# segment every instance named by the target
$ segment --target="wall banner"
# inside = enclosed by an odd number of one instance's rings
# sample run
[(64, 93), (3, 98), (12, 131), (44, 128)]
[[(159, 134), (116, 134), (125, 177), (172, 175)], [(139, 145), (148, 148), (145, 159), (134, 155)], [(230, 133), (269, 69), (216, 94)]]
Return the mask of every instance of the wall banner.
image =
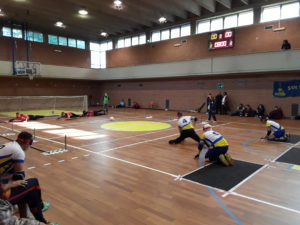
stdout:
[(273, 85), (273, 96), (276, 97), (284, 98), (285, 97), (293, 97), (300, 96), (300, 80), (295, 80), (291, 81), (275, 81)]

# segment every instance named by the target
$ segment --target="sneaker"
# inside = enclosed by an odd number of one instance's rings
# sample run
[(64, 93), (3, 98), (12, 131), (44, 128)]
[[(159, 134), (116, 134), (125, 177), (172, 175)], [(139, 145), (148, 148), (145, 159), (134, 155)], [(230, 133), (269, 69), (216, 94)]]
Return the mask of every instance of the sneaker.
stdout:
[(234, 165), (234, 161), (231, 156), (230, 154), (226, 153), (225, 156), (226, 159), (229, 164), (229, 165), (233, 166)]
[(51, 202), (43, 202), (43, 207), (42, 211), (44, 212), (48, 210), (49, 209), (51, 204), (49, 203)]
[(220, 154), (219, 157), (220, 162), (225, 166), (229, 166), (229, 163), (226, 159), (224, 155), (225, 154)]
[(176, 141), (175, 140), (171, 140), (170, 139), (169, 144), (176, 144)]

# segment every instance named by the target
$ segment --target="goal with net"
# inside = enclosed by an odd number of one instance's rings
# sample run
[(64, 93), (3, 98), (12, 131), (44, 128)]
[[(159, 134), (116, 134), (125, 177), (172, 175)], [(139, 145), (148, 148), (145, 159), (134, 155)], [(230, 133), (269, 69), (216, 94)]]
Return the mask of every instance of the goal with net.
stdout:
[(87, 110), (88, 106), (87, 99), (87, 95), (81, 96), (0, 96), (0, 114), (8, 114), (12, 113), (19, 112), (30, 114), (38, 114), (47, 116), (60, 114), (60, 112), (64, 111), (81, 113), (83, 110)]

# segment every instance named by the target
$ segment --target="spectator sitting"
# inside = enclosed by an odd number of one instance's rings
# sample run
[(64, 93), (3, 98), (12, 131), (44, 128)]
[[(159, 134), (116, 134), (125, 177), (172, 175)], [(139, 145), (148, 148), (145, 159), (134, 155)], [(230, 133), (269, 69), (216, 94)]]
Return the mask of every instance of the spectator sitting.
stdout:
[(136, 102), (134, 102), (132, 108), (139, 109), (140, 109), (140, 105)]
[(119, 104), (119, 105), (116, 106), (116, 108), (125, 108), (126, 106), (125, 101), (122, 99)]
[(249, 104), (248, 103), (245, 107), (244, 114), (245, 117), (253, 117), (255, 115), (255, 111), (253, 110)]
[(260, 104), (259, 104), (256, 111), (257, 117), (261, 118), (265, 117), (265, 109), (264, 105)]
[(152, 109), (155, 108), (156, 105), (154, 101), (150, 101), (149, 103), (149, 107)]
[(237, 107), (237, 111), (231, 114), (231, 116), (242, 116), (240, 117), (244, 116), (244, 114), (245, 108), (243, 104), (241, 104)]
[(281, 49), (284, 50), (290, 50), (291, 48), (291, 44), (287, 41), (289, 40), (283, 40), (283, 43)]
[(277, 107), (279, 106), (274, 106), (274, 108), (269, 114), (269, 118), (272, 119), (282, 119), (283, 117), (283, 113), (281, 109), (282, 108)]

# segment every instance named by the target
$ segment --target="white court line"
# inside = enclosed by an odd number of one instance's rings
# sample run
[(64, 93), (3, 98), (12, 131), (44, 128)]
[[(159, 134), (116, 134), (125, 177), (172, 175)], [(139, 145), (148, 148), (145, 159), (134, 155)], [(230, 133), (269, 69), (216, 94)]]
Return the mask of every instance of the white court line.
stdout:
[(227, 192), (226, 193), (222, 195), (222, 197), (226, 197), (228, 195), (243, 184), (257, 174), (264, 169), (270, 165), (268, 164), (266, 164), (259, 169), (249, 176), (233, 187)]
[(52, 165), (51, 164), (51, 163), (45, 163), (44, 166)]
[(64, 160), (59, 160), (58, 162), (60, 163), (66, 161)]
[(272, 203), (258, 199), (248, 196), (234, 192), (231, 192), (233, 193), (229, 193), (232, 195), (247, 199), (257, 202), (271, 206), (282, 209), (288, 211), (293, 212), (299, 214), (300, 214), (300, 211), (298, 210), (297, 210), (287, 207)]
[(77, 159), (79, 157), (73, 157), (70, 159)]
[(37, 167), (29, 167), (26, 169), (30, 170), (35, 168)]

